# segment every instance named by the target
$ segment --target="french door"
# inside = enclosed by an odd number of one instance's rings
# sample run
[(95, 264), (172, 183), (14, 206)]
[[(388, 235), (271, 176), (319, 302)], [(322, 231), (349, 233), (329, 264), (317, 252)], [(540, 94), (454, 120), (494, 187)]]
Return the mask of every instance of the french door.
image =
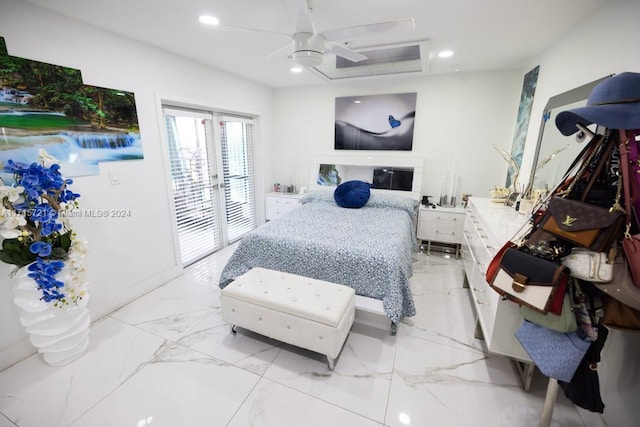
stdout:
[(166, 128), (172, 188), (182, 266), (188, 265), (212, 253), (238, 239), (256, 226), (253, 183), (252, 142), (253, 122), (249, 119), (215, 115), (211, 112), (165, 107), (164, 114)]

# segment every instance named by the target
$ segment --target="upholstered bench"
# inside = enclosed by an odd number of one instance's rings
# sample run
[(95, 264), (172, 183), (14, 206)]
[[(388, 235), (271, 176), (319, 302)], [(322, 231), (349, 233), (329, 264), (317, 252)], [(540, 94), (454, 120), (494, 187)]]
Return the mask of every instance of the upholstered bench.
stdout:
[(341, 350), (353, 323), (355, 315), (355, 291), (347, 286), (262, 268), (253, 268), (233, 281), (221, 290), (221, 299), (223, 320), (232, 325), (232, 333), (238, 326), (298, 347), (304, 348), (327, 356), (329, 369), (333, 370), (335, 361)]

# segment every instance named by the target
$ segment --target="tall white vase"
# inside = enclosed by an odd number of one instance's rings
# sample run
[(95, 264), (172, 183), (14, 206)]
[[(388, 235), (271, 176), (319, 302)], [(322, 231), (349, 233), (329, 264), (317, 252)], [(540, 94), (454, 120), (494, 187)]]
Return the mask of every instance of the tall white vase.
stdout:
[[(43, 356), (45, 362), (52, 366), (60, 366), (70, 363), (85, 354), (88, 348), (89, 338), (90, 315), (87, 307), (89, 293), (85, 291), (83, 298), (79, 300), (78, 304), (71, 304), (58, 308), (52, 303), (48, 303), (41, 300), (42, 294), (37, 288), (36, 282), (27, 276), (28, 272), (27, 267), (22, 267), (15, 276), (16, 284), (14, 288), (14, 303), (20, 308), (20, 321), (28, 334), (30, 341)], [(78, 268), (69, 262), (55, 278), (66, 284), (69, 280), (73, 281), (79, 278), (73, 273)]]

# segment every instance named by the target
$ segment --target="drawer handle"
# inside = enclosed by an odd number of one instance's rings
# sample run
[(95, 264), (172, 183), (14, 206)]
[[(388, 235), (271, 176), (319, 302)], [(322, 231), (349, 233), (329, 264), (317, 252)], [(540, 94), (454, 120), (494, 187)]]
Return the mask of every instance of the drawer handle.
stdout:
[(476, 300), (479, 305), (487, 305), (488, 303), (483, 301), (477, 300)]
[(486, 292), (486, 289), (479, 289), (474, 287), (473, 290), (476, 292)]
[(479, 236), (483, 239), (488, 239), (488, 236), (483, 234), (482, 234)]

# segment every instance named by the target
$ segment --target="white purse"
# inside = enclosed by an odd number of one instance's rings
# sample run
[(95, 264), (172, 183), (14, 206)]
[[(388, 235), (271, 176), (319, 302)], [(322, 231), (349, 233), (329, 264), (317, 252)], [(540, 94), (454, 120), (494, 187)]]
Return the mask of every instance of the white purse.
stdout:
[(573, 248), (570, 255), (563, 258), (561, 263), (570, 270), (570, 275), (575, 278), (592, 282), (601, 283), (606, 283), (611, 282), (613, 275), (613, 263), (608, 263), (608, 254), (601, 252), (597, 252), (582, 248)]

